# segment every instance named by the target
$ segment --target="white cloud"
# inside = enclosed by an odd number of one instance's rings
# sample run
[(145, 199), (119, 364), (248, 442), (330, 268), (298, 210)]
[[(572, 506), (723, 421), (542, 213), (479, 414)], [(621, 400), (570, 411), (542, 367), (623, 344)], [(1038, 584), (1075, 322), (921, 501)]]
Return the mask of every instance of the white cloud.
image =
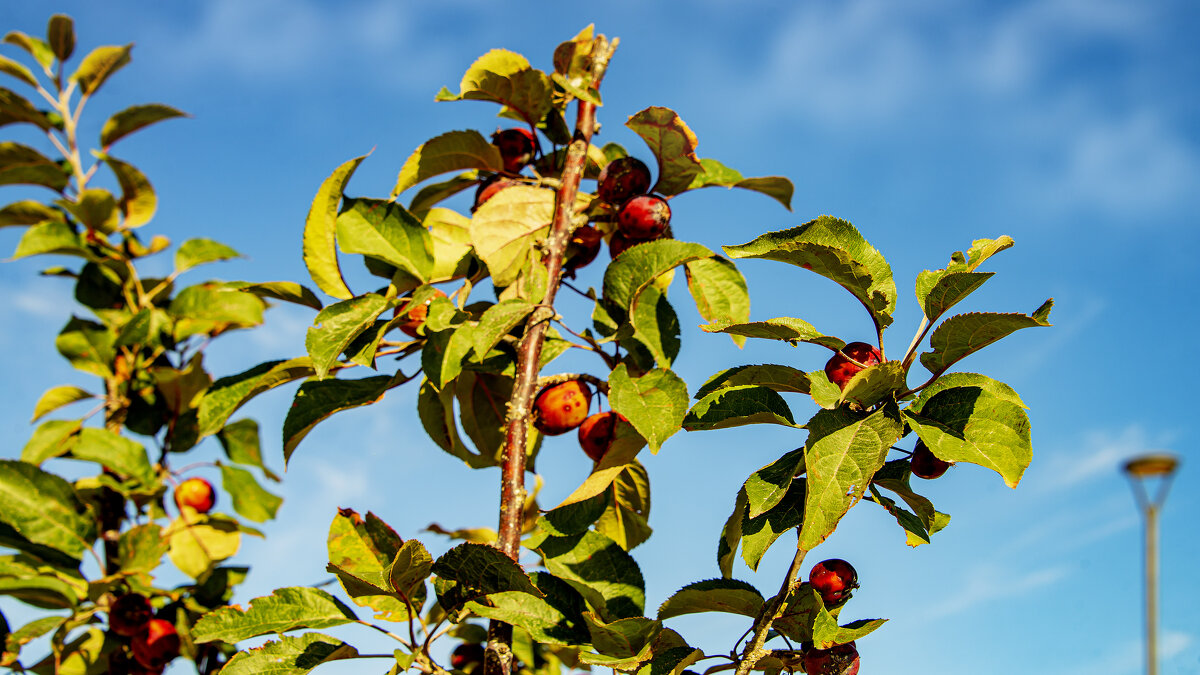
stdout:
[(1170, 446), (1178, 437), (1173, 432), (1165, 431), (1151, 433), (1139, 425), (1132, 424), (1118, 430), (1100, 429), (1087, 432), (1074, 449), (1054, 451), (1043, 461), (1044, 467), (1038, 471), (1038, 480), (1033, 481), (1039, 490), (1057, 492), (1073, 488), (1103, 477), (1117, 476), (1122, 461), (1133, 456)]
[(1020, 574), (1013, 573), (1021, 568), (1015, 566), (986, 563), (974, 566), (962, 581), (940, 600), (932, 603), (913, 621), (930, 621), (966, 612), (984, 604), (1001, 599), (1012, 601), (1022, 595), (1052, 584), (1066, 577), (1071, 570), (1064, 565), (1034, 570)]
[[(1111, 645), (1093, 661), (1080, 664), (1078, 666), (1058, 671), (1059, 675), (1132, 675), (1143, 672), (1145, 655), (1144, 641), (1140, 639), (1132, 639), (1127, 641)], [(1171, 660), (1192, 645), (1195, 639), (1191, 634), (1180, 631), (1168, 630), (1159, 635), (1159, 666), (1168, 665)]]

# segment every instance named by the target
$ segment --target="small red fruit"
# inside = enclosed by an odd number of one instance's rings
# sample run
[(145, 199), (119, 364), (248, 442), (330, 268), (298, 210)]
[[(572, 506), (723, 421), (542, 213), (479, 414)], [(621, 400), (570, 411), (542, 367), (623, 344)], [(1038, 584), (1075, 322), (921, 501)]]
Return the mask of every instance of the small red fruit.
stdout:
[(502, 190), (515, 185), (519, 185), (519, 181), (506, 178), (498, 174), (494, 174), (479, 184), (476, 190), (474, 205), (470, 211), (474, 212), (487, 201)]
[(943, 475), (953, 463), (945, 461), (935, 456), (923, 441), (918, 440), (910, 459), (910, 469), (913, 475), (923, 479), (935, 479)]
[(534, 406), (535, 425), (544, 435), (559, 435), (576, 428), (585, 420), (590, 405), (591, 391), (587, 384), (578, 380), (571, 380), (566, 382), (543, 389), (536, 398)]
[(112, 632), (125, 637), (131, 637), (143, 631), (147, 623), (153, 618), (154, 610), (146, 596), (136, 593), (131, 593), (116, 598), (109, 608), (109, 627)]
[(650, 171), (646, 164), (633, 157), (622, 157), (609, 162), (601, 171), (598, 181), (597, 197), (602, 201), (614, 204), (621, 204), (634, 195), (646, 194), (651, 185), (651, 176)]
[(879, 350), (874, 346), (864, 342), (853, 342), (846, 345), (828, 361), (824, 369), (829, 380), (838, 386), (840, 390), (844, 390), (850, 379), (864, 368), (853, 361), (856, 361), (866, 366), (873, 365), (882, 362), (882, 356)]
[(641, 241), (656, 239), (664, 233), (671, 219), (671, 209), (666, 200), (654, 195), (639, 195), (631, 198), (622, 205), (617, 216), (618, 230), (628, 238)]
[(428, 299), (420, 306), (408, 310), (409, 302), (400, 305), (395, 308), (393, 316), (397, 317), (402, 316), (407, 312), (407, 316), (398, 326), (402, 332), (414, 338), (419, 338), (423, 337), (419, 331), (426, 321), (428, 313), (428, 307), (434, 297), (448, 297), (439, 289), (434, 289), (434, 296)]
[(849, 599), (854, 589), (858, 587), (858, 580), (856, 571), (852, 565), (843, 559), (828, 559), (817, 564), (810, 571), (809, 580), (814, 589), (819, 592), (825, 605), (835, 605)]
[(482, 666), (484, 659), (485, 647), (479, 643), (462, 643), (453, 650), (450, 657), (450, 664), (453, 669), (461, 670), (469, 672)]
[(811, 644), (806, 643), (803, 649), (801, 661), (804, 671), (808, 675), (858, 675), (860, 664), (860, 659), (854, 641), (844, 644), (836, 645), (826, 650), (815, 649)]
[(569, 270), (575, 270), (591, 263), (596, 257), (603, 242), (603, 236), (600, 231), (590, 225), (585, 225), (576, 229), (568, 243), (564, 261), (564, 267)]
[(200, 513), (207, 513), (213, 508), (216, 498), (216, 494), (211, 484), (203, 478), (190, 478), (182, 482), (176, 487), (174, 495), (176, 503), (181, 509), (186, 506), (191, 508)]
[(579, 444), (587, 455), (596, 462), (600, 461), (611, 445), (615, 437), (617, 420), (626, 421), (624, 417), (613, 411), (596, 413), (588, 417), (581, 423), (578, 429), (578, 436)]
[(512, 173), (518, 173), (533, 160), (537, 141), (533, 133), (525, 128), (512, 128), (499, 131), (492, 135), (492, 142), (499, 150), (503, 161), (504, 171)]
[(131, 644), (132, 652), (136, 661), (147, 668), (161, 668), (179, 655), (180, 645), (180, 640), (174, 625), (168, 621), (161, 619), (152, 619), (147, 624), (145, 632), (134, 636)]

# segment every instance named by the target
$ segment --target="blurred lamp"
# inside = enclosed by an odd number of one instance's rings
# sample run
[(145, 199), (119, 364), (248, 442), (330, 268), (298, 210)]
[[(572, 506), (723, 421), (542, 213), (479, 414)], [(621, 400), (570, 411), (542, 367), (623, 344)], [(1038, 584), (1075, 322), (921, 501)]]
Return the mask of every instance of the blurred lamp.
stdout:
[(1170, 484), (1178, 465), (1178, 458), (1173, 455), (1164, 453), (1155, 453), (1129, 459), (1123, 466), (1123, 471), (1129, 478), (1139, 507), (1144, 517), (1145, 529), (1145, 590), (1147, 675), (1157, 675), (1156, 635), (1157, 631), (1157, 547), (1158, 531), (1157, 516), (1165, 501)]

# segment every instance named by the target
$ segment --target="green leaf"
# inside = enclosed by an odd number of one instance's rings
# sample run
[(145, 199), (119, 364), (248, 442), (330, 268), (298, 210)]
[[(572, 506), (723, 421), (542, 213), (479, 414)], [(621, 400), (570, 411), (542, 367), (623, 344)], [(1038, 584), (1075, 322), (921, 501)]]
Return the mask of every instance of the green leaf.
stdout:
[(780, 261), (809, 269), (832, 280), (845, 288), (861, 302), (871, 315), (876, 327), (881, 330), (891, 324), (897, 300), (897, 293), (891, 270), (886, 260), (849, 222), (829, 216), (822, 216), (796, 228), (765, 234), (745, 244), (723, 248), (734, 259), (761, 258)]
[[(871, 497), (867, 498), (878, 504), (894, 517), (906, 534), (906, 544), (911, 547), (929, 543), (932, 534), (944, 528), (949, 522), (950, 516), (936, 511), (928, 500), (912, 492), (905, 479), (902, 483), (898, 481), (879, 480), (879, 474), (886, 470), (886, 468), (877, 474), (870, 487)], [(895, 501), (883, 495), (878, 488), (891, 485), (914, 510), (911, 512), (898, 505)]]
[(307, 216), (303, 239), (303, 257), (311, 278), (322, 291), (334, 297), (345, 300), (354, 296), (343, 279), (337, 257), (336, 240), (336, 228), (338, 209), (346, 184), (366, 155), (344, 162), (323, 182), (316, 195)]
[[(496, 464), (491, 454), (477, 454), (462, 442), (455, 419), (454, 410), (455, 391), (451, 388), (440, 391), (426, 379), (422, 384), (418, 394), (418, 414), (429, 437), (446, 452), (462, 460), (473, 468), (487, 466), (492, 466)], [(473, 381), (474, 375), (467, 376)]]
[(57, 629), (71, 618), (67, 616), (48, 616), (33, 620), (16, 630), (10, 632), (2, 614), (0, 614), (0, 643), (3, 647), (3, 652), (0, 658), (0, 666), (11, 666), (18, 659), (21, 647)]
[(972, 463), (997, 471), (1009, 487), (1016, 487), (1032, 458), (1029, 421), (1022, 402), (1015, 392), (1007, 385), (981, 375), (966, 373), (952, 373), (942, 377), (923, 390), (917, 400), (904, 411), (905, 419), (935, 455), (945, 461)]
[(526, 185), (515, 185), (501, 191), (486, 202), (476, 211), (470, 222), (471, 241), (476, 253), (486, 264), (496, 286), (507, 286), (512, 284), (533, 253), (535, 243), (545, 238), (552, 220), (555, 198), (554, 191)]
[(476, 360), (481, 360), (499, 343), (502, 337), (508, 334), (526, 318), (534, 309), (534, 304), (522, 299), (512, 299), (503, 301), (490, 307), (483, 312), (473, 333), (474, 337), (474, 342), (473, 346)]
[(832, 532), (841, 518), (863, 495), (874, 474), (882, 467), (889, 449), (902, 433), (903, 421), (894, 402), (890, 402), (869, 414), (854, 412), (845, 407), (817, 412), (808, 424), (809, 434), (805, 449), (805, 462), (809, 491), (805, 499), (804, 518), (799, 544), (804, 550), (812, 550)]
[(637, 378), (631, 378), (625, 365), (621, 364), (611, 372), (609, 379), (609, 398), (612, 409), (625, 417), (649, 444), (652, 452), (656, 453), (666, 439), (679, 430), (687, 413), (688, 399), (686, 383), (669, 369), (654, 369)]
[(852, 622), (844, 626), (838, 626), (836, 617), (825, 608), (818, 592), (809, 583), (804, 582), (789, 595), (784, 607), (782, 616), (774, 622), (773, 627), (796, 642), (811, 642), (817, 649), (828, 649), (837, 644), (843, 644), (859, 639), (872, 632), (887, 621), (883, 619), (861, 620)]
[(101, 324), (73, 317), (56, 338), (56, 348), (75, 368), (103, 378), (111, 377), (109, 366), (115, 357), (114, 347), (115, 335)]
[(542, 71), (534, 69), (523, 56), (503, 49), (493, 49), (475, 61), (465, 74), (460, 84), (460, 94), (454, 95), (444, 88), (436, 96), (437, 101), (471, 100), (493, 101), (506, 107), (530, 125), (536, 125), (552, 107), (553, 84)]
[(77, 441), (72, 447), (70, 455), (76, 459), (95, 462), (123, 478), (136, 480), (145, 489), (152, 489), (158, 482), (157, 475), (143, 446), (106, 429), (88, 427), (81, 430)]
[(30, 54), (47, 70), (47, 74), (50, 74), (49, 68), (55, 58), (52, 50), (48, 44), (38, 38), (14, 30), (5, 35), (4, 42), (18, 46)]
[(595, 495), (581, 501), (563, 504), (541, 514), (537, 521), (539, 527), (554, 536), (565, 536), (579, 534), (586, 531), (605, 513), (609, 506), (611, 497), (611, 491), (602, 489)]
[(262, 488), (249, 471), (231, 466), (220, 464), (224, 491), (232, 497), (234, 510), (240, 515), (255, 522), (265, 522), (275, 518), (277, 511), (283, 500)]
[(10, 204), (0, 209), (0, 227), (4, 227), (16, 225), (33, 225), (49, 220), (63, 222), (63, 216), (60, 211), (33, 200), (21, 200)]
[(603, 287), (603, 296), (627, 312), (631, 312), (642, 292), (660, 276), (680, 265), (693, 261), (713, 257), (713, 252), (702, 245), (670, 239), (661, 239), (633, 247), (609, 264), (605, 272)]
[(359, 334), (371, 327), (389, 303), (384, 297), (372, 293), (331, 304), (319, 312), (314, 319), (313, 326), (307, 329), (305, 345), (312, 360), (316, 378), (322, 379), (328, 376), (331, 368), (336, 364), (338, 357)]
[(157, 207), (157, 196), (152, 186), (144, 174), (134, 166), (107, 155), (104, 160), (113, 172), (122, 190), (122, 195), (118, 204), (124, 216), (123, 228), (137, 228), (149, 222), (155, 214)]
[[(744, 277), (734, 264), (721, 256), (690, 261), (685, 266), (687, 284), (700, 315), (709, 322), (721, 321), (742, 322), (748, 321), (750, 313), (750, 300)], [(745, 339), (735, 334), (731, 339), (740, 347), (744, 345)]]
[(358, 658), (358, 652), (354, 647), (331, 637), (313, 632), (295, 636), (281, 636), (278, 641), (267, 641), (263, 646), (236, 653), (220, 671), (224, 675), (302, 675), (325, 663), (340, 660)]
[(518, 564), (498, 549), (490, 545), (467, 542), (450, 549), (433, 563), (432, 572), (442, 580), (456, 582), (449, 595), (439, 594), (439, 602), (445, 610), (450, 611), (465, 603), (493, 593), (515, 591), (529, 594), (541, 598), (544, 594), (535, 587), (529, 577)]
[(194, 579), (200, 579), (211, 571), (214, 565), (235, 555), (240, 546), (241, 534), (239, 523), (231, 518), (214, 514), (193, 514), (175, 519), (166, 532), (169, 544), (168, 557), (180, 571)]
[(35, 125), (44, 132), (52, 128), (52, 124), (46, 114), (34, 107), (28, 100), (16, 93), (4, 87), (0, 87), (0, 126), (16, 123), (27, 123)]
[(629, 316), (630, 322), (634, 329), (633, 338), (647, 349), (653, 357), (656, 364), (667, 369), (677, 356), (681, 347), (679, 319), (663, 292), (651, 284), (641, 293), (635, 306)]
[(558, 508), (588, 500), (606, 492), (609, 488), (627, 468), (636, 464), (636, 457), (647, 441), (626, 421), (618, 420), (614, 433), (614, 440), (600, 462), (593, 467), (592, 472), (577, 489), (560, 504)]
[(32, 561), (24, 556), (5, 556), (0, 559), (0, 596), (9, 595), (29, 605), (43, 609), (74, 609), (85, 595), (79, 591), (86, 590), (86, 585), (78, 590), (60, 576), (52, 566), (25, 564)]
[(92, 95), (99, 89), (110, 76), (130, 61), (130, 54), (133, 44), (122, 46), (101, 46), (94, 49), (85, 57), (76, 71), (71, 75), (71, 79), (78, 82), (81, 92), (85, 95)]
[(161, 564), (161, 560), (168, 548), (168, 539), (163, 536), (163, 529), (158, 524), (150, 523), (136, 526), (121, 533), (118, 545), (119, 570), (126, 573), (150, 573)]
[(743, 487), (748, 508), (747, 513), (748, 517), (755, 518), (773, 508), (782, 500), (789, 489), (794, 478), (804, 472), (804, 448), (799, 448), (785, 454), (777, 460), (765, 466), (749, 476)]
[(817, 370), (805, 374), (809, 377), (810, 389), (810, 394), (814, 402), (819, 406), (826, 409), (837, 408), (841, 400), (841, 389), (829, 380), (824, 370)]
[(72, 403), (96, 397), (96, 395), (76, 386), (64, 385), (48, 389), (36, 403), (31, 422), (35, 422), (46, 415)]
[(315, 373), (310, 357), (302, 357), (290, 360), (266, 362), (239, 374), (221, 378), (210, 386), (200, 401), (198, 414), (199, 432), (201, 437), (209, 436), (221, 430), (230, 416), (247, 401), (261, 393), (288, 382), (311, 376)]
[(409, 204), (409, 212), (419, 218), (426, 219), (437, 204), (463, 191), (476, 186), (480, 183), (478, 170), (469, 170), (443, 182), (429, 184), (418, 191), (413, 197)]
[(22, 461), (0, 460), (0, 522), (6, 523), (31, 543), (51, 548), (78, 560), (96, 537), (94, 519), (86, 507), (79, 501), (71, 484), (56, 475), (45, 472), (33, 465)]
[(106, 121), (101, 131), (100, 138), (100, 145), (106, 149), (118, 140), (146, 126), (165, 120), (180, 117), (188, 117), (186, 113), (162, 104), (145, 104), (130, 107), (115, 114)]
[[(415, 589), (423, 597), (424, 582), (432, 572), (433, 559), (420, 541), (411, 539), (404, 542), (395, 555), (391, 563), (386, 571), (386, 575), (391, 587), (395, 592), (413, 597)], [(419, 610), (420, 604), (415, 606)]]
[(734, 509), (722, 528), (721, 537), (718, 543), (717, 557), (718, 565), (723, 577), (727, 579), (732, 577), (732, 567), (742, 535), (742, 525), (747, 509), (747, 497), (744, 489), (739, 489), (735, 502)]
[(472, 602), (467, 604), (468, 610), (479, 616), (504, 622), (528, 631), (533, 639), (540, 643), (569, 646), (584, 644), (591, 640), (582, 616), (586, 607), (583, 599), (577, 591), (564, 581), (544, 572), (534, 572), (528, 576), (544, 597), (540, 597), (517, 591), (494, 593), (487, 596), (486, 602)]
[(706, 158), (699, 160), (702, 170), (686, 189), (695, 189), (704, 187), (719, 186), (731, 188), (741, 188), (759, 192), (775, 199), (790, 211), (794, 187), (791, 181), (785, 177), (777, 176), (743, 178), (741, 174), (715, 160)]
[(650, 504), (650, 487), (648, 473), (642, 464), (635, 460), (626, 465), (607, 489), (612, 498), (605, 500), (608, 506), (596, 521), (596, 530), (612, 539), (625, 550), (629, 551), (649, 539), (652, 531), (648, 524)]
[[(24, 65), (7, 57), (0, 55), (0, 72), (8, 74), (33, 87), (39, 86), (32, 72)], [(10, 39), (5, 41), (11, 42)]]
[[(415, 612), (419, 612), (424, 600), (424, 585), (415, 591), (411, 586), (428, 576), (429, 557), (418, 541), (403, 542), (393, 529), (372, 513), (368, 512), (365, 519), (351, 509), (341, 509), (331, 524), (327, 542), (330, 564), (327, 569), (336, 574), (343, 587), (355, 603), (376, 610), (375, 618), (396, 622), (409, 620), (410, 614), (409, 607), (401, 593), (407, 594)], [(406, 585), (399, 588), (393, 585), (394, 579)]]
[(63, 61), (69, 59), (75, 48), (75, 37), (74, 26), (72, 18), (63, 14), (55, 14), (50, 19), (48, 25), (48, 35), (50, 47), (58, 60)]
[(734, 579), (723, 578), (700, 581), (689, 584), (677, 591), (660, 606), (657, 617), (660, 621), (686, 614), (715, 611), (737, 614), (753, 618), (757, 616), (764, 602), (762, 594), (751, 584)]
[(583, 612), (583, 618), (591, 636), (590, 641), (594, 649), (602, 655), (620, 658), (629, 658), (639, 655), (643, 649), (650, 645), (663, 629), (662, 622), (639, 616), (619, 619), (606, 624), (593, 612)]
[(756, 570), (767, 550), (782, 534), (808, 522), (805, 516), (806, 482), (804, 478), (792, 479), (786, 492), (772, 508), (754, 517), (750, 516), (748, 509), (744, 513), (740, 528), (743, 559), (752, 571)]
[(1030, 315), (1019, 314), (977, 313), (960, 314), (948, 318), (934, 331), (930, 339), (932, 351), (921, 354), (920, 361), (932, 374), (939, 375), (949, 369), (954, 363), (1020, 329), (1031, 327), (1043, 327), (1052, 325), (1047, 321), (1053, 302), (1051, 298)]
[(686, 190), (703, 168), (695, 152), (698, 141), (695, 135), (673, 110), (661, 107), (650, 107), (630, 117), (626, 125), (644, 139), (658, 162), (658, 181), (651, 191), (670, 197)]
[(290, 587), (277, 589), (271, 595), (252, 599), (249, 608), (244, 610), (234, 606), (221, 607), (201, 617), (192, 627), (192, 638), (199, 644), (218, 641), (233, 644), (256, 636), (285, 632), (302, 628), (322, 629), (354, 622), (357, 618), (347, 606), (326, 592), (316, 588)]
[(755, 385), (765, 387), (776, 392), (809, 394), (810, 390), (810, 382), (807, 373), (788, 366), (767, 364), (765, 365), (750, 365), (734, 367), (715, 374), (708, 379), (695, 394), (694, 398), (701, 399), (712, 393), (723, 389), (748, 385)]
[(407, 159), (398, 174), (396, 185), (392, 191), (393, 197), (434, 176), (453, 171), (476, 169), (488, 171), (503, 171), (503, 163), (499, 149), (476, 130), (449, 131), (432, 139), (419, 146)]
[(642, 615), (645, 600), (643, 577), (634, 559), (615, 542), (606, 536), (594, 531), (588, 531), (580, 534), (563, 537), (547, 536), (526, 541), (527, 545), (541, 553), (546, 567), (550, 573), (565, 581), (578, 590), (602, 619), (611, 620)]
[[(505, 441), (507, 412), (506, 403), (511, 397), (513, 382), (511, 377), (465, 371), (457, 378), (454, 388), (459, 407), (459, 419), (463, 429), (481, 456), (481, 460), (471, 460), (486, 466), (498, 465)], [(533, 447), (537, 437), (536, 433), (530, 436), (529, 447)]]
[(265, 466), (260, 448), (259, 426), (255, 420), (246, 418), (227, 425), (218, 432), (217, 437), (230, 461), (240, 464), (258, 467), (264, 475), (275, 482), (279, 482), (279, 477)]
[(47, 221), (31, 227), (24, 233), (12, 257), (18, 259), (35, 255), (52, 254), (73, 255), (87, 259), (92, 256), (83, 248), (83, 242), (71, 226), (63, 222), (53, 221)]
[[(239, 327), (248, 327), (261, 324), (264, 305), (260, 298), (206, 282), (182, 289), (171, 302), (167, 311), (179, 320), (190, 320), (197, 325), (201, 322), (215, 326), (225, 325)], [(177, 325), (177, 333), (181, 332)]]
[(289, 461), (297, 446), (315, 425), (337, 412), (378, 402), (388, 390), (408, 380), (399, 373), (395, 376), (378, 376), (352, 380), (314, 380), (302, 384), (285, 419), (283, 429), (285, 464)]
[(114, 232), (119, 224), (116, 212), (116, 199), (109, 191), (95, 188), (90, 188), (85, 190), (77, 197), (76, 201), (66, 200), (56, 200), (57, 204), (73, 215), (86, 228), (108, 234)]
[(70, 451), (77, 439), (77, 435), (82, 427), (82, 420), (50, 420), (39, 425), (22, 451), (21, 460), (34, 465), (39, 465), (47, 459), (60, 456)]
[(336, 221), (337, 244), (344, 253), (365, 255), (379, 259), (407, 272), (421, 281), (428, 281), (433, 267), (433, 244), (430, 234), (421, 223), (399, 204), (382, 200), (346, 197)]
[(245, 282), (226, 282), (225, 287), (254, 295), (260, 298), (269, 298), (309, 307), (320, 311), (323, 306), (321, 302), (312, 290), (300, 284), (292, 282), (270, 282), (257, 284)]
[(886, 361), (868, 367), (854, 374), (847, 383), (839, 399), (839, 403), (852, 402), (863, 408), (868, 408), (883, 400), (890, 395), (898, 394), (906, 388), (906, 372), (900, 361)]
[(706, 395), (689, 410), (681, 426), (688, 431), (712, 430), (754, 424), (778, 424), (791, 427), (796, 427), (793, 415), (784, 399), (777, 392), (762, 386), (750, 385), (723, 388)]
[(177, 274), (202, 264), (233, 259), (242, 257), (240, 253), (228, 246), (212, 240), (196, 238), (185, 241), (176, 252), (175, 259), (175, 270)]
[(785, 317), (781, 317), (765, 321), (744, 323), (735, 323), (724, 320), (701, 326), (702, 331), (713, 333), (726, 333), (731, 335), (752, 337), (785, 341), (793, 345), (802, 342), (820, 345), (836, 351), (845, 346), (845, 342), (836, 337), (823, 335), (807, 322), (800, 319)]
[(916, 294), (929, 320), (934, 322), (947, 310), (983, 284), (993, 274), (974, 272), (980, 264), (995, 254), (1012, 247), (1014, 243), (1011, 237), (1004, 235), (994, 240), (988, 239), (975, 240), (967, 255), (960, 252), (955, 253), (946, 268), (933, 271), (926, 270), (919, 274), (916, 281)]

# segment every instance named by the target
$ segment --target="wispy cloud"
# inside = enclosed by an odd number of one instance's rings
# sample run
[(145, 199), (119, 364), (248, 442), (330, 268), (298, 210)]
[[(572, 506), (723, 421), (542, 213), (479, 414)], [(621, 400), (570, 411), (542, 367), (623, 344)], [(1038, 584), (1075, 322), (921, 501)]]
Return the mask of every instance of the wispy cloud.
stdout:
[(960, 583), (947, 583), (945, 587), (951, 590), (939, 600), (935, 600), (927, 606), (914, 621), (930, 621), (962, 613), (1000, 599), (1014, 600), (1020, 596), (1054, 583), (1066, 577), (1071, 570), (1067, 565), (1061, 565), (1023, 572), (1016, 566), (985, 563), (974, 566), (964, 576)]
[(1077, 487), (1105, 476), (1116, 476), (1122, 460), (1146, 452), (1169, 446), (1176, 440), (1176, 435), (1169, 431), (1150, 432), (1139, 425), (1133, 424), (1120, 429), (1097, 429), (1086, 432), (1074, 448), (1053, 450), (1043, 461), (1044, 468), (1039, 471), (1033, 483), (1037, 490), (1057, 492)]
[[(1058, 670), (1059, 675), (1131, 675), (1143, 672), (1144, 660), (1144, 642), (1134, 639), (1111, 645), (1093, 660), (1062, 670)], [(1158, 654), (1160, 665), (1169, 665), (1170, 661), (1183, 652), (1195, 642), (1195, 637), (1188, 633), (1175, 630), (1168, 630), (1160, 635)]]

